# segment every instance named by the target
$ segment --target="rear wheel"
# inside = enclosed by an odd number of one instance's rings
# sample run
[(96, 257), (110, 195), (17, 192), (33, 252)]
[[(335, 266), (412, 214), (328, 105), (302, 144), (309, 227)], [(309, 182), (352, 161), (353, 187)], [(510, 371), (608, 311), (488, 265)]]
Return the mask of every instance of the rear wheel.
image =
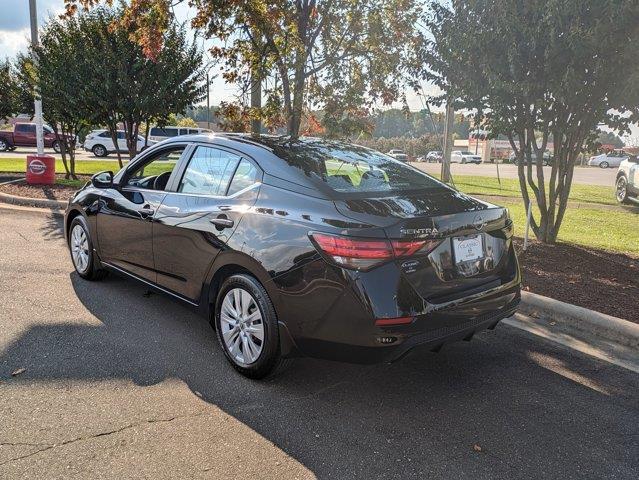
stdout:
[(628, 203), (627, 178), (623, 175), (620, 175), (616, 183), (616, 188), (615, 195), (618, 202), (623, 204)]
[(282, 368), (285, 362), (281, 357), (277, 317), (271, 301), (262, 285), (253, 277), (245, 274), (231, 275), (224, 281), (218, 293), (215, 310), (215, 323), (218, 339), (227, 359), (238, 372), (247, 377), (255, 379), (263, 378)]
[(57, 141), (55, 141), (52, 145), (53, 150), (57, 153), (60, 153), (61, 151), (61, 147), (59, 142)]
[(11, 149), (9, 143), (2, 139), (0, 139), (0, 151), (7, 151)]
[(105, 277), (107, 273), (105, 270), (99, 268), (93, 249), (87, 221), (81, 216), (76, 216), (72, 222), (69, 231), (69, 247), (72, 259), (76, 272), (83, 278), (89, 280), (99, 280)]
[(99, 145), (95, 145), (92, 149), (93, 154), (97, 157), (104, 157), (107, 155), (107, 151), (105, 147), (103, 145), (97, 144)]
[(604, 161), (599, 164), (599, 167), (603, 169), (607, 169), (609, 167), (609, 163), (606, 161)]

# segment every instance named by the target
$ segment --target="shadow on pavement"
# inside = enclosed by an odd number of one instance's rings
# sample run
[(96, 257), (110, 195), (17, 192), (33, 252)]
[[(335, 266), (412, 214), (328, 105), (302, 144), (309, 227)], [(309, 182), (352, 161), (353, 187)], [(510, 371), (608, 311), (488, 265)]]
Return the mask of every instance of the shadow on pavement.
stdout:
[[(473, 342), (450, 345), (439, 354), (416, 352), (395, 365), (362, 366), (301, 359), (282, 375), (265, 382), (250, 381), (236, 374), (226, 362), (208, 322), (162, 294), (145, 296), (146, 290), (134, 282), (111, 275), (101, 283), (84, 282), (75, 273), (70, 276), (76, 294), (88, 310), (102, 322), (101, 326), (50, 324), (30, 328), (0, 356), (0, 376), (6, 378), (15, 366), (28, 366), (28, 374), (13, 381), (129, 379), (139, 385), (151, 385), (172, 377), (180, 379), (202, 398), (243, 422), (322, 478), (370, 477), (514, 477), (567, 476), (610, 477), (616, 472), (638, 467), (637, 381), (620, 369), (554, 348), (506, 326), (478, 336)], [(474, 443), (482, 446), (481, 453), (473, 449)]]

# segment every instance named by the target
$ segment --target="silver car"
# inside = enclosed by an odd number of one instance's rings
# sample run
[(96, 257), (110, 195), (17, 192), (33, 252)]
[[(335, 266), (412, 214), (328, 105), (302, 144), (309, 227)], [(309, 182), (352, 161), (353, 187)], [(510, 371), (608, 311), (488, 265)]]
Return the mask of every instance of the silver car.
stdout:
[(588, 163), (589, 166), (596, 166), (601, 168), (618, 167), (623, 161), (628, 159), (628, 155), (621, 151), (614, 151), (602, 154), (591, 157)]

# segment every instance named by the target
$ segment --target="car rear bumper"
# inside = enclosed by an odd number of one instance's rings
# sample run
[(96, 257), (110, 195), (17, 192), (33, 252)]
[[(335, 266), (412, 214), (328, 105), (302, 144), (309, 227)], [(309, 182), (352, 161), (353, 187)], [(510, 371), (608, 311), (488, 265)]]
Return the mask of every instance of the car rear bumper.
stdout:
[[(435, 309), (428, 313), (416, 316), (412, 324), (387, 327), (376, 326), (374, 319), (370, 318), (364, 323), (352, 309), (338, 312), (341, 323), (352, 322), (358, 325), (355, 336), (350, 327), (347, 344), (336, 338), (296, 338), (295, 343), (301, 355), (346, 362), (367, 364), (394, 361), (401, 358), (417, 347), (438, 351), (444, 344), (465, 339), (469, 340), (476, 333), (486, 329), (492, 329), (503, 319), (514, 314), (521, 299), (518, 279), (512, 284), (481, 295), (473, 295), (473, 299), (463, 299)], [(337, 313), (333, 310), (333, 318)], [(334, 323), (335, 318), (328, 321)]]

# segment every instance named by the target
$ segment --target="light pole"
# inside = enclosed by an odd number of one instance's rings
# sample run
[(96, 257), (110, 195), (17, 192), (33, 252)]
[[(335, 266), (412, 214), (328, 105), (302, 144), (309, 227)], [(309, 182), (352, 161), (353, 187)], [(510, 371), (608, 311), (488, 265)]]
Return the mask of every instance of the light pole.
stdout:
[[(43, 127), (42, 110), (42, 102), (36, 90), (35, 95), (34, 107), (36, 126), (37, 155), (44, 155)], [(32, 47), (36, 47), (38, 44), (38, 28), (37, 15), (36, 0), (29, 0), (30, 16), (31, 40)], [(38, 60), (34, 55), (34, 63)]]

